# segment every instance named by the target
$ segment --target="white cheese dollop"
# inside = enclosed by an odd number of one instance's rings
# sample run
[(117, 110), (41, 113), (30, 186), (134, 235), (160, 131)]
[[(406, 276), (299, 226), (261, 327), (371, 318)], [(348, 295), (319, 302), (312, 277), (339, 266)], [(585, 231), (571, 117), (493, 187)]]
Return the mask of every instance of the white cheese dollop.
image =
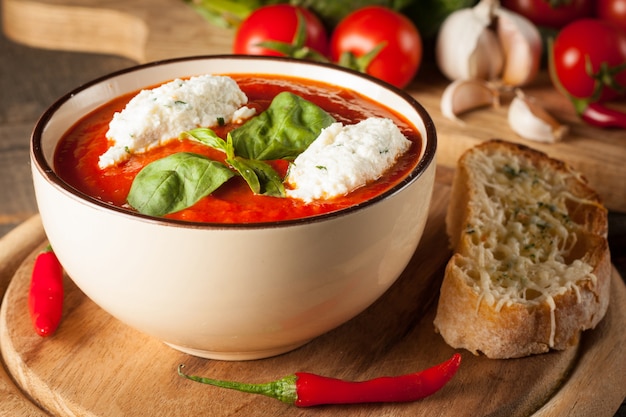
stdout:
[(336, 122), (324, 129), (305, 151), (298, 156), (290, 168), (285, 182), (291, 189), (286, 190), (287, 196), (309, 202), (320, 199), (328, 199), (346, 194), (359, 187), (382, 176), (385, 171), (390, 168), (401, 155), (409, 149), (411, 143), (402, 133), (392, 120), (385, 118), (376, 118), (372, 117), (353, 125), (345, 125)]
[(103, 169), (127, 159), (131, 153), (140, 153), (178, 137), (182, 132), (199, 127), (213, 127), (222, 122), (239, 122), (254, 115), (255, 110), (244, 106), (248, 101), (247, 97), (232, 78), (224, 76), (202, 75), (183, 80), (176, 79), (153, 89), (143, 90), (130, 100), (123, 110), (114, 114), (105, 137), (113, 144), (99, 157), (99, 167)]

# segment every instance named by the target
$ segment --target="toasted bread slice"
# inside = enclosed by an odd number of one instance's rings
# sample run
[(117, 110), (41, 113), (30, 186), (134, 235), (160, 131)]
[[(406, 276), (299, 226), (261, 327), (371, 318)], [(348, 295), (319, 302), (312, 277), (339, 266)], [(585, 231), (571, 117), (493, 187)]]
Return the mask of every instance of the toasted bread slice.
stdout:
[(582, 176), (566, 164), (528, 147), (499, 140), (490, 140), (470, 149), (460, 158), (452, 187), (450, 203), (446, 219), (447, 230), (454, 253), (446, 268), (434, 324), (436, 329), (449, 345), (493, 358), (513, 358), (566, 348), (578, 342), (581, 331), (595, 327), (605, 314), (608, 307), (611, 269), (607, 235), (607, 210)]

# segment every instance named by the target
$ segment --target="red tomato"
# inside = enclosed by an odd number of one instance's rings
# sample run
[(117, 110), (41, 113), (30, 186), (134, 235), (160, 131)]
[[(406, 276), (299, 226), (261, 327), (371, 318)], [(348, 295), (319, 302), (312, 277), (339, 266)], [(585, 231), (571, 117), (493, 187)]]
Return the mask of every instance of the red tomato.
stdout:
[[(588, 18), (575, 21), (562, 29), (554, 40), (553, 51), (553, 76), (559, 77), (555, 84), (560, 83), (570, 95), (576, 98), (589, 98), (603, 100), (607, 100), (625, 94), (610, 86), (611, 82), (626, 89), (626, 32), (610, 22)], [(591, 67), (587, 68), (587, 61)]]
[(560, 28), (573, 21), (585, 17), (590, 17), (593, 12), (594, 0), (502, 0), (501, 3), (504, 7), (524, 16), (530, 20), (536, 25), (554, 28)]
[(333, 61), (339, 62), (343, 53), (350, 53), (358, 58), (370, 52), (378, 45), (384, 42), (384, 46), (370, 62), (367, 68), (359, 68), (371, 75), (403, 89), (412, 80), (419, 68), (422, 57), (422, 43), (420, 35), (414, 24), (405, 16), (387, 8), (379, 6), (368, 6), (360, 9), (346, 16), (336, 27), (331, 38), (330, 54)]
[(325, 28), (320, 20), (311, 12), (305, 8), (284, 4), (276, 4), (262, 7), (255, 10), (242, 22), (237, 31), (232, 51), (237, 54), (280, 56), (285, 54), (274, 50), (258, 46), (259, 42), (276, 41), (291, 45), (298, 28), (298, 11), (304, 16), (306, 31), (306, 37), (305, 46), (311, 48), (324, 56), (328, 56), (328, 38)]
[(597, 0), (596, 7), (596, 13), (598, 17), (604, 20), (612, 21), (626, 31), (626, 0)]

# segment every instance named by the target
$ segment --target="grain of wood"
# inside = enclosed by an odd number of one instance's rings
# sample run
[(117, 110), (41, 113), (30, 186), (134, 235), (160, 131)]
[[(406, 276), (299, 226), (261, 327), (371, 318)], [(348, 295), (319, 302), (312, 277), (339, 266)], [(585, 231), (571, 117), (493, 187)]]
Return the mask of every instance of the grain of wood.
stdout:
[[(432, 261), (412, 264), (411, 276), (398, 282), (383, 299), (358, 318), (293, 353), (266, 360), (241, 363), (221, 363), (188, 357), (125, 327), (105, 315), (75, 289), (67, 302), (74, 331), (67, 330), (54, 342), (30, 350), (37, 365), (51, 363), (56, 388), (75, 396), (69, 400), (52, 391), (46, 398), (63, 412), (65, 402), (88, 415), (118, 414), (145, 415), (144, 404), (153, 404), (161, 411), (229, 415), (234, 411), (248, 415), (266, 412), (276, 415), (336, 415), (337, 407), (300, 411), (270, 400), (191, 384), (174, 377), (175, 367), (182, 359), (196, 373), (256, 380), (268, 380), (299, 369), (343, 377), (362, 378), (423, 368), (445, 358), (450, 349), (432, 336), (428, 307), (417, 308), (411, 303), (434, 290), (419, 280), (438, 275), (440, 258), (447, 254), (443, 248)], [(338, 407), (349, 416), (417, 415), (424, 406), (433, 416), (456, 414), (468, 402), (481, 415), (514, 415), (540, 406), (551, 395), (536, 416), (612, 415), (626, 395), (623, 322), (626, 290), (615, 272), (612, 305), (623, 306), (615, 312), (613, 307), (598, 329), (586, 334), (578, 350), (568, 352), (575, 358), (549, 354), (510, 366), (464, 355), (463, 372), (439, 395), (417, 404)], [(183, 3), (166, 0), (142, 1), (48, 0), (3, 0), (3, 29), (10, 39), (35, 47), (116, 54), (141, 62), (191, 55), (229, 53), (232, 32), (211, 27)], [(626, 213), (626, 191), (622, 183), (626, 170), (622, 132), (598, 130), (580, 123), (566, 100), (552, 89), (545, 73), (526, 92), (539, 98), (559, 119), (572, 125), (572, 135), (559, 145), (532, 144), (515, 136), (506, 125), (505, 107), (493, 111), (479, 110), (463, 116), (463, 127), (443, 118), (439, 109), (439, 98), (446, 82), (433, 71), (422, 71), (408, 91), (428, 109), (439, 131), (439, 167), (453, 167), (462, 151), (493, 136), (528, 144), (567, 161), (584, 173), (603, 197), (608, 208)], [(43, 232), (36, 216), (0, 240), (0, 295), (15, 278), (16, 268), (26, 262), (21, 277), (23, 282), (36, 248), (44, 244)], [(3, 367), (0, 371), (0, 415), (45, 416), (15, 385)], [(432, 242), (439, 249), (445, 240), (439, 226), (428, 226), (423, 242)], [(509, 402), (498, 401), (508, 395), (511, 382), (530, 391), (526, 397)], [(574, 364), (562, 386), (555, 386), (554, 377), (564, 372), (563, 364)], [(15, 323), (32, 343), (27, 319), (21, 314)], [(532, 377), (534, 369), (553, 370), (535, 385)], [(130, 381), (112, 381), (108, 366)], [(150, 392), (142, 405), (135, 400), (147, 386)], [(446, 199), (436, 194), (433, 207), (439, 207)], [(82, 403), (83, 391), (98, 397)], [(372, 325), (388, 338), (372, 336)], [(117, 27), (117, 35), (101, 25)], [(77, 355), (67, 353), (68, 345), (77, 350)], [(13, 305), (2, 302), (3, 311)], [(392, 313), (386, 313), (391, 300)], [(414, 298), (402, 298), (404, 292)], [(400, 328), (386, 329), (400, 323)], [(112, 332), (114, 337), (101, 339)], [(24, 297), (17, 288), (15, 294)]]
[[(177, 364), (186, 363), (188, 373), (253, 382), (265, 382), (298, 371), (306, 371), (348, 379), (359, 380), (385, 375), (396, 375), (423, 369), (448, 358), (453, 352), (433, 330), (434, 304), (444, 265), (449, 256), (444, 221), (450, 187), (439, 182), (434, 192), (430, 215), (421, 245), (400, 278), (381, 299), (356, 318), (295, 351), (269, 359), (244, 362), (222, 362), (197, 358), (178, 352), (114, 319), (94, 304), (67, 279), (64, 319), (54, 337), (41, 339), (31, 328), (26, 308), (27, 287), (34, 257), (46, 243), (41, 230), (21, 235), (21, 246), (33, 250), (27, 255), (21, 250), (22, 260), (12, 279), (0, 312), (0, 346), (5, 364), (20, 386), (54, 415), (124, 416), (192, 414), (231, 415), (332, 416), (339, 411), (345, 416), (443, 416), (468, 412), (472, 415), (527, 416), (540, 409), (537, 416), (563, 415), (576, 417), (592, 411), (598, 416), (612, 416), (626, 393), (626, 358), (618, 354), (626, 341), (621, 328), (626, 316), (626, 288), (615, 271), (612, 309), (597, 330), (585, 333), (578, 348), (521, 359), (501, 361), (479, 357), (463, 352), (462, 368), (449, 385), (435, 395), (415, 403), (319, 407), (314, 409), (296, 409), (270, 399), (207, 386), (181, 379), (176, 374)], [(16, 388), (8, 392), (19, 402), (24, 402)], [(437, 179), (444, 180), (447, 173), (443, 170)], [(600, 385), (598, 379), (611, 383)], [(6, 410), (2, 401), (0, 411)]]
[[(31, 253), (45, 238), (43, 230), (39, 216), (34, 216), (17, 228), (0, 239), (0, 301), (4, 294), (16, 271), (27, 255)], [(6, 371), (5, 367), (0, 367), (0, 401), (0, 414), (18, 417), (23, 416), (35, 417), (46, 415), (29, 400), (24, 395), (16, 386), (12, 378)]]

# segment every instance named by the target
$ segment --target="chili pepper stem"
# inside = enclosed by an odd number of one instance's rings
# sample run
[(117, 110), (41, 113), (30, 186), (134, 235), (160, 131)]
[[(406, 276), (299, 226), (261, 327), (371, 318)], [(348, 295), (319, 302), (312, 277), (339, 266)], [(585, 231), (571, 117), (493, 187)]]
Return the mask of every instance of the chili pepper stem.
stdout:
[(349, 381), (303, 372), (299, 372), (269, 383), (257, 384), (241, 383), (187, 375), (181, 371), (185, 365), (179, 365), (178, 370), (179, 375), (190, 380), (202, 383), (249, 393), (260, 394), (300, 407), (307, 407), (326, 404), (341, 404), (395, 402), (402, 402), (415, 401), (433, 394), (443, 387), (455, 374), (459, 367), (461, 360), (460, 354), (456, 353), (449, 360), (420, 372), (394, 377), (381, 377), (359, 382)]
[(296, 387), (296, 375), (289, 375), (280, 379), (266, 383), (262, 383), (256, 384), (214, 379), (210, 378), (188, 375), (182, 372), (185, 365), (181, 363), (178, 368), (178, 374), (182, 377), (197, 382), (224, 388), (236, 390), (242, 392), (264, 395), (281, 401), (288, 404), (294, 404), (297, 398)]
[(617, 128), (626, 129), (626, 113), (610, 108), (601, 103), (590, 103), (581, 114), (581, 118), (588, 123), (595, 126), (603, 128)]

